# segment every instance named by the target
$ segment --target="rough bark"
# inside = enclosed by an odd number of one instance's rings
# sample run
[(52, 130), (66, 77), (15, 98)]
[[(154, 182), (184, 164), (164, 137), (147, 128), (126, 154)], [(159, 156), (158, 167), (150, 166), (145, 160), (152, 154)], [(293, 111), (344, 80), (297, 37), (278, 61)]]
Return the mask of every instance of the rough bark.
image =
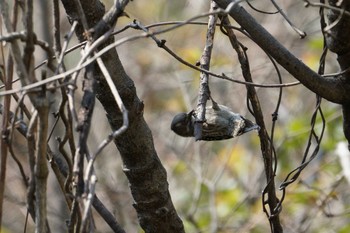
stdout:
[[(172, 202), (168, 188), (167, 177), (166, 172), (159, 159), (155, 150), (151, 132), (143, 117), (143, 104), (137, 96), (134, 83), (126, 73), (120, 61), (116, 50), (111, 50), (102, 57), (102, 58), (111, 75), (121, 97), (129, 114), (129, 127), (124, 134), (114, 140), (122, 158), (123, 162), (123, 169), (129, 180), (131, 192), (134, 199), (134, 207), (137, 212), (140, 224), (144, 231), (153, 233), (158, 232), (184, 232), (182, 221), (178, 216)], [(98, 83), (96, 91), (96, 96), (103, 106), (112, 130), (117, 130), (123, 123), (122, 115), (107, 84), (98, 68), (97, 70), (97, 77)], [(103, 5), (98, 1), (87, 1), (81, 1), (90, 29), (96, 25), (103, 16), (105, 12)], [(61, 0), (64, 6), (69, 19), (71, 22), (78, 17), (75, 6), (71, 0)], [(78, 37), (80, 41), (84, 40), (83, 30), (80, 24), (76, 31)], [(104, 46), (109, 43), (114, 42), (111, 38)]]
[[(333, 9), (328, 11), (328, 26), (322, 29), (326, 38), (327, 47), (333, 52), (337, 54), (338, 63), (342, 72), (344, 72), (342, 76), (345, 80), (348, 85), (350, 84), (350, 71), (347, 69), (350, 69), (350, 16), (344, 15), (342, 11), (333, 10)], [(342, 103), (343, 113), (343, 128), (344, 134), (348, 142), (348, 146), (350, 151), (350, 101), (345, 101), (347, 102)], [(338, 1), (332, 0), (328, 3), (334, 7), (338, 7), (346, 11), (350, 12), (350, 1), (343, 1), (340, 7), (336, 5)], [(347, 96), (350, 96), (349, 91)]]
[[(327, 16), (328, 18), (328, 27), (323, 28), (327, 41), (327, 47), (333, 52), (340, 56), (348, 54), (350, 51), (350, 42), (349, 38), (350, 34), (350, 18), (348, 15), (344, 15), (341, 9), (349, 12), (350, 8), (350, 1), (342, 1), (341, 7), (336, 5), (339, 0), (330, 0), (329, 3), (331, 6), (339, 8), (340, 10), (329, 9)], [(350, 62), (348, 59), (348, 63)], [(342, 69), (344, 68), (346, 67), (342, 67)]]

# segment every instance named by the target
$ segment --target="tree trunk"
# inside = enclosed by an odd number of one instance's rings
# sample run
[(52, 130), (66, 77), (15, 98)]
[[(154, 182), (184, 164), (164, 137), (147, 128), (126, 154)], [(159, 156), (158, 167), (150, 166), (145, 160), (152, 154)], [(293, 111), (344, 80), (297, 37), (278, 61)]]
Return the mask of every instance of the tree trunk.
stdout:
[[(144, 231), (154, 233), (158, 232), (179, 233), (184, 232), (183, 224), (174, 207), (168, 189), (167, 174), (158, 157), (154, 147), (152, 135), (150, 130), (143, 117), (143, 104), (137, 96), (134, 83), (126, 73), (120, 61), (116, 50), (112, 49), (101, 57), (107, 68), (129, 114), (129, 127), (121, 136), (116, 138), (114, 141), (119, 151), (123, 161), (123, 170), (129, 180), (131, 192), (135, 202), (134, 207), (137, 212), (140, 224)], [(123, 121), (122, 115), (107, 84), (107, 83), (99, 69), (97, 67), (97, 79), (99, 83), (97, 87), (96, 96), (105, 109), (108, 120), (113, 131), (118, 129), (122, 125)], [(103, 16), (105, 12), (102, 4), (98, 1), (86, 1), (80, 1), (84, 11), (90, 28), (94, 27)], [(61, 0), (64, 6), (70, 22), (77, 20), (78, 14), (73, 1), (67, 0)], [(80, 41), (84, 41), (83, 29), (80, 23), (76, 30), (77, 35)], [(109, 39), (103, 46), (112, 43), (114, 39)]]

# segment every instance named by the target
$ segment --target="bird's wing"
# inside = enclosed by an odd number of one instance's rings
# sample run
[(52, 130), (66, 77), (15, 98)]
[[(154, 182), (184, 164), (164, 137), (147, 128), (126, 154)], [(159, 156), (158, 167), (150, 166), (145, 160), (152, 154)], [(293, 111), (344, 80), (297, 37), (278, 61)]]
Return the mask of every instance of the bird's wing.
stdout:
[(232, 135), (229, 133), (225, 124), (213, 124), (206, 122), (203, 123), (202, 134), (202, 140), (220, 140), (232, 138)]
[(257, 125), (244, 118), (240, 115), (231, 111), (228, 107), (221, 105), (217, 104), (206, 108), (206, 112), (205, 116), (206, 120), (203, 124), (202, 133), (202, 140), (208, 140), (206, 141), (217, 140), (222, 140), (232, 138), (254, 129), (258, 129)]
[(202, 140), (209, 140), (207, 141), (216, 140), (222, 140), (232, 138), (231, 129), (233, 127), (229, 127), (230, 123), (228, 117), (224, 116), (222, 111), (220, 105), (220, 109), (210, 107), (206, 109), (206, 120), (203, 124), (202, 135)]

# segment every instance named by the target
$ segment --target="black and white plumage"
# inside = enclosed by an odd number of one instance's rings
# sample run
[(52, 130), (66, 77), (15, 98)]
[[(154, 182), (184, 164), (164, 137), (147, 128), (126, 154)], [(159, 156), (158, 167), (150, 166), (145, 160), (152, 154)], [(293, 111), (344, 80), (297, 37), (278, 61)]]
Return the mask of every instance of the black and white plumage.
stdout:
[[(202, 128), (202, 136), (200, 140), (212, 141), (215, 140), (222, 140), (232, 138), (253, 130), (259, 130), (260, 128), (258, 125), (246, 119), (239, 114), (232, 112), (227, 106), (219, 105), (213, 102), (213, 106), (206, 107), (205, 121)], [(188, 113), (180, 113), (175, 116), (172, 121), (171, 125), (171, 129), (177, 134), (184, 137), (194, 137), (194, 126), (196, 119), (195, 111), (193, 110)]]

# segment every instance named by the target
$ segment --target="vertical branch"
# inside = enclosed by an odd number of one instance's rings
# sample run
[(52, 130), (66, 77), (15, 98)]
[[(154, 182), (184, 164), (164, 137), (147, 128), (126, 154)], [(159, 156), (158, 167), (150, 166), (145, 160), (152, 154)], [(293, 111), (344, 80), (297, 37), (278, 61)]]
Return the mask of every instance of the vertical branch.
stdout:
[[(33, 54), (35, 49), (34, 44), (33, 20), (33, 0), (27, 0), (26, 9), (25, 21), (26, 23), (25, 27), (26, 29), (26, 43), (24, 48), (23, 61), (24, 64), (28, 73), (30, 74), (31, 64), (33, 61)], [(29, 74), (30, 81), (34, 82), (34, 77), (30, 75)]]
[[(264, 209), (269, 219), (271, 227), (272, 232), (283, 232), (282, 226), (281, 226), (279, 218), (279, 209), (277, 209), (279, 201), (276, 195), (274, 178), (275, 174), (274, 168), (273, 145), (271, 145), (271, 141), (267, 131), (265, 125), (264, 119), (259, 100), (255, 88), (252, 86), (246, 86), (248, 94), (248, 99), (250, 100), (256, 121), (256, 123), (260, 126), (259, 135), (261, 145), (261, 149), (264, 162), (267, 185), (263, 194), (263, 203)], [(238, 56), (239, 61), (241, 65), (242, 72), (244, 79), (248, 82), (252, 82), (249, 64), (245, 52), (240, 45), (233, 31), (230, 27), (230, 23), (226, 15), (221, 19), (224, 29), (225, 29), (224, 33), (229, 37), (230, 42), (232, 46), (235, 50)], [(267, 203), (269, 207), (269, 211), (264, 207)], [(265, 193), (268, 196), (266, 202), (264, 198)]]
[(48, 169), (46, 156), (47, 154), (47, 146), (48, 120), (49, 107), (48, 102), (45, 96), (37, 98), (36, 106), (38, 113), (38, 135), (36, 147), (36, 155), (35, 172), (36, 188), (35, 192), (36, 208), (36, 232), (38, 233), (47, 232), (46, 223), (47, 214), (46, 205), (47, 181), (48, 175)]
[[(109, 51), (101, 57), (104, 63), (112, 77), (113, 84), (118, 91), (128, 113), (130, 123), (128, 128), (121, 137), (114, 141), (117, 146), (123, 161), (123, 170), (130, 183), (130, 189), (135, 201), (134, 208), (136, 209), (141, 227), (147, 232), (165, 232), (169, 233), (174, 232), (179, 233), (184, 231), (183, 225), (181, 220), (177, 214), (172, 202), (168, 187), (167, 178), (167, 174), (158, 157), (154, 147), (152, 135), (143, 117), (143, 104), (139, 99), (136, 93), (136, 89), (132, 80), (126, 73), (118, 57), (117, 51), (113, 49)], [(86, 15), (90, 16), (87, 18), (89, 27), (94, 27), (93, 34), (94, 39), (102, 35), (113, 27), (117, 18), (123, 15), (124, 6), (128, 1), (116, 1), (116, 6), (104, 16), (104, 9), (99, 1), (86, 1), (80, 1)], [(99, 81), (97, 86), (96, 95), (105, 109), (110, 124), (113, 131), (117, 132), (124, 123), (123, 115), (119, 108), (115, 98), (109, 86), (100, 69), (97, 69), (95, 74)], [(65, 0), (61, 0), (71, 21), (76, 20), (77, 12), (71, 1)], [(83, 29), (81, 25), (78, 25), (76, 33), (80, 41), (84, 40)], [(109, 38), (101, 47), (113, 42), (113, 38)]]
[[(284, 201), (286, 189), (289, 185), (296, 181), (301, 173), (308, 165), (318, 154), (320, 147), (321, 142), (325, 131), (326, 122), (325, 117), (321, 108), (322, 97), (316, 94), (316, 107), (312, 115), (310, 125), (311, 123), (311, 127), (308, 140), (306, 146), (301, 163), (298, 167), (294, 169), (287, 175), (285, 179), (281, 184), (279, 189), (282, 191), (282, 195), (281, 199), (280, 204)], [(326, 42), (326, 37), (324, 34), (323, 43), (323, 52), (320, 58), (318, 72), (318, 74), (323, 75), (325, 70), (325, 62), (328, 51), (328, 48)], [(327, 26), (325, 21), (324, 14), (324, 9), (320, 8), (319, 12), (320, 16), (320, 23), (323, 30)], [(319, 134), (315, 131), (316, 121), (318, 114), (321, 118), (321, 131)], [(316, 144), (314, 148), (311, 147), (315, 140)]]
[[(9, 114), (11, 98), (10, 96), (5, 96), (4, 98), (2, 124), (0, 147), (1, 148), (0, 155), (0, 229), (2, 229), (2, 223), (3, 205), (4, 195), (5, 185), (6, 173), (6, 169), (8, 150), (7, 144), (8, 138), (7, 139), (8, 134), (7, 130)], [(5, 86), (5, 90), (9, 90), (11, 86), (11, 81), (5, 74), (1, 71), (0, 70), (1, 80), (2, 80), (6, 81), (4, 82)], [(3, 51), (3, 47), (1, 44), (1, 51)]]
[(90, 130), (92, 114), (94, 109), (95, 101), (95, 91), (96, 81), (94, 75), (95, 70), (94, 68), (94, 64), (89, 64), (86, 68), (83, 87), (84, 94), (78, 114), (78, 124), (77, 129), (79, 132), (79, 138), (77, 152), (74, 161), (73, 174), (73, 178), (77, 186), (76, 185), (75, 201), (79, 200), (84, 192), (85, 186), (83, 178), (84, 166), (84, 156), (88, 154), (87, 141), (88, 135)]
[(91, 178), (91, 180), (89, 186), (89, 192), (87, 195), (85, 203), (84, 210), (82, 218), (82, 224), (81, 233), (86, 232), (88, 225), (88, 218), (91, 214), (90, 210), (91, 210), (92, 203), (95, 195), (95, 188), (97, 180), (97, 179), (96, 175), (92, 175)]
[[(77, 117), (77, 130), (79, 133), (78, 147), (74, 156), (73, 175), (73, 179), (75, 190), (71, 219), (70, 223), (72, 230), (74, 223), (77, 223), (76, 230), (77, 232), (84, 231), (90, 231), (85, 228), (89, 222), (84, 218), (82, 227), (81, 225), (81, 211), (79, 208), (79, 202), (83, 195), (85, 187), (83, 176), (84, 172), (84, 158), (88, 153), (87, 140), (91, 125), (91, 121), (95, 103), (95, 92), (96, 88), (95, 69), (95, 61), (86, 67), (83, 84), (83, 92), (84, 92)], [(75, 0), (74, 2), (79, 18), (84, 30), (84, 34), (89, 40), (85, 48), (85, 52), (88, 50), (92, 39), (87, 33), (89, 25), (87, 23), (85, 15), (80, 0)], [(70, 98), (73, 99), (74, 94), (74, 90), (70, 88)], [(71, 100), (70, 102), (72, 113), (70, 114), (74, 115), (74, 110), (73, 103)]]
[[(48, 124), (49, 104), (49, 100), (46, 94), (46, 86), (43, 86), (41, 92), (37, 93), (29, 94), (30, 99), (33, 105), (36, 109), (38, 113), (37, 138), (35, 151), (35, 165), (34, 169), (35, 177), (35, 210), (36, 232), (45, 232), (50, 231), (47, 219), (47, 187), (48, 169), (46, 156), (47, 154), (47, 148)], [(26, 80), (21, 79), (23, 84), (27, 82), (32, 83), (37, 81), (35, 77), (33, 65), (33, 54), (35, 49), (34, 44), (35, 37), (33, 23), (33, 0), (27, 0), (27, 9), (25, 17), (26, 21), (26, 25), (25, 26), (27, 33), (26, 43), (24, 48), (23, 61), (28, 76)], [(46, 73), (42, 72), (42, 79), (46, 79)]]
[[(339, 11), (332, 9), (328, 11), (327, 17), (329, 26), (321, 22), (322, 30), (326, 40), (327, 47), (333, 52), (337, 54), (337, 60), (340, 67), (341, 71), (347, 71), (350, 67), (350, 25), (350, 17), (344, 14), (343, 15), (344, 11), (350, 11), (350, 5), (349, 1), (340, 1), (330, 0), (329, 3), (330, 6), (343, 9)], [(350, 103), (347, 101), (346, 103), (342, 103), (343, 123), (343, 130), (345, 137), (348, 142), (348, 148), (350, 151)], [(345, 72), (341, 75), (345, 78), (347, 84), (350, 84), (350, 72)], [(323, 8), (319, 9), (323, 11)]]
[[(46, 185), (48, 173), (48, 170), (46, 162), (47, 144), (45, 143), (47, 139), (48, 115), (48, 101), (45, 94), (46, 90), (44, 86), (42, 92), (38, 94), (36, 93), (29, 95), (32, 103), (37, 110), (39, 115), (38, 138), (36, 145), (34, 149), (34, 139), (28, 142), (29, 150), (32, 154), (36, 149), (36, 158), (35, 165), (31, 164), (31, 168), (35, 167), (34, 172), (35, 176), (32, 180), (31, 185), (35, 183), (35, 187), (30, 186), (28, 192), (33, 193), (35, 188), (35, 207), (31, 203), (33, 204), (34, 195), (29, 194), (28, 207), (32, 215), (34, 215), (34, 208), (35, 212), (36, 232), (46, 232), (48, 229), (48, 225), (46, 219)], [(25, 13), (25, 28), (27, 32), (26, 42), (24, 50), (24, 55), (22, 60), (20, 48), (16, 40), (11, 41), (11, 54), (16, 66), (18, 75), (23, 85), (26, 85), (36, 81), (33, 70), (33, 61), (34, 43), (35, 37), (33, 29), (33, 0), (27, 0), (27, 10)], [(0, 2), (0, 8), (3, 21), (6, 28), (9, 33), (13, 32), (13, 27), (9, 19), (8, 12), (8, 4), (2, 0)]]
[[(198, 101), (196, 111), (196, 118), (194, 126), (194, 135), (196, 140), (200, 140), (202, 137), (202, 125), (205, 120), (205, 110), (207, 101), (210, 97), (209, 80), (209, 74), (202, 72), (200, 74), (200, 84)], [(215, 14), (209, 16), (207, 33), (206, 40), (206, 44), (200, 60), (200, 68), (202, 69), (209, 70), (210, 66), (210, 62), (213, 45), (215, 31), (217, 19), (217, 15)], [(215, 2), (211, 1), (210, 11), (216, 10), (217, 6)]]
[[(35, 177), (35, 213), (36, 227), (35, 231), (39, 233), (47, 231), (46, 225), (47, 215), (46, 202), (48, 170), (46, 158), (47, 149), (48, 119), (48, 112), (49, 106), (47, 98), (45, 93), (47, 89), (43, 85), (41, 93), (29, 95), (32, 103), (38, 112), (38, 125), (37, 132), (38, 136), (36, 146)], [(25, 20), (26, 24), (25, 26), (27, 35), (26, 42), (24, 49), (23, 62), (28, 73), (29, 82), (35, 82), (35, 79), (33, 65), (33, 54), (35, 49), (34, 45), (33, 16), (33, 0), (27, 0)], [(46, 73), (42, 73), (42, 78), (46, 78)]]
[(53, 32), (54, 36), (54, 49), (56, 53), (56, 57), (58, 57), (58, 52), (60, 52), (62, 48), (61, 49), (60, 28), (60, 15), (59, 4), (59, 0), (54, 0), (53, 3), (54, 24)]
[[(10, 112), (11, 96), (5, 96), (3, 100), (3, 116), (1, 126), (2, 124), (0, 147), (0, 206), (0, 230), (2, 229), (2, 225), (3, 205), (5, 186), (6, 174), (6, 168), (8, 152), (8, 144), (9, 140), (8, 136), (8, 131), (7, 129), (10, 116), (9, 117)], [(10, 90), (12, 87), (13, 63), (12, 59), (10, 54), (8, 60), (6, 66), (2, 67), (2, 70), (0, 70), (0, 74), (1, 78), (0, 79), (4, 84), (6, 90)], [(17, 17), (17, 4), (15, 2), (13, 12), (13, 26), (16, 27)], [(3, 44), (1, 44), (1, 52), (2, 60), (5, 61), (4, 51), (3, 48)], [(2, 24), (1, 27), (1, 36), (2, 34)]]
[(35, 214), (35, 203), (34, 205), (35, 197), (35, 189), (36, 185), (35, 172), (35, 139), (34, 132), (36, 128), (37, 118), (38, 111), (35, 111), (30, 120), (26, 134), (28, 151), (28, 161), (30, 172), (29, 181), (29, 185), (27, 189), (27, 208), (34, 221), (36, 221)]
[[(28, 75), (25, 67), (21, 57), (21, 51), (19, 46), (16, 40), (11, 40), (10, 44), (11, 46), (11, 54), (14, 61), (16, 65), (17, 73), (21, 81), (24, 85), (28, 84), (28, 78), (27, 80)], [(3, 23), (5, 26), (8, 33), (12, 33), (14, 31), (9, 18), (8, 11), (9, 6), (8, 5), (4, 0), (0, 0), (0, 9)]]
[[(63, 139), (57, 137), (58, 145), (59, 143), (58, 149), (64, 158), (68, 166), (66, 174), (66, 178), (64, 183), (64, 187), (62, 191), (65, 193), (66, 199), (69, 209), (71, 209), (72, 205), (71, 199), (68, 198), (68, 196), (71, 192), (69, 187), (71, 183), (72, 179), (72, 157), (65, 151), (64, 147), (68, 140), (71, 152), (70, 154), (73, 155), (75, 154), (75, 145), (73, 135), (72, 119), (71, 114), (68, 107), (66, 116), (65, 112), (65, 108), (67, 105), (68, 98), (67, 96), (66, 89), (63, 85), (60, 89), (61, 93), (61, 102), (59, 105), (59, 109), (57, 113), (57, 118), (61, 119), (64, 125), (65, 129), (65, 133)], [(77, 22), (75, 21), (72, 26), (70, 31), (65, 37), (63, 47), (61, 46), (60, 21), (60, 17), (59, 0), (53, 0), (54, 26), (54, 48), (57, 60), (57, 69), (55, 73), (57, 73), (65, 71), (65, 67), (63, 61), (64, 56), (70, 40), (73, 35)], [(63, 81), (58, 81), (61, 83)]]

